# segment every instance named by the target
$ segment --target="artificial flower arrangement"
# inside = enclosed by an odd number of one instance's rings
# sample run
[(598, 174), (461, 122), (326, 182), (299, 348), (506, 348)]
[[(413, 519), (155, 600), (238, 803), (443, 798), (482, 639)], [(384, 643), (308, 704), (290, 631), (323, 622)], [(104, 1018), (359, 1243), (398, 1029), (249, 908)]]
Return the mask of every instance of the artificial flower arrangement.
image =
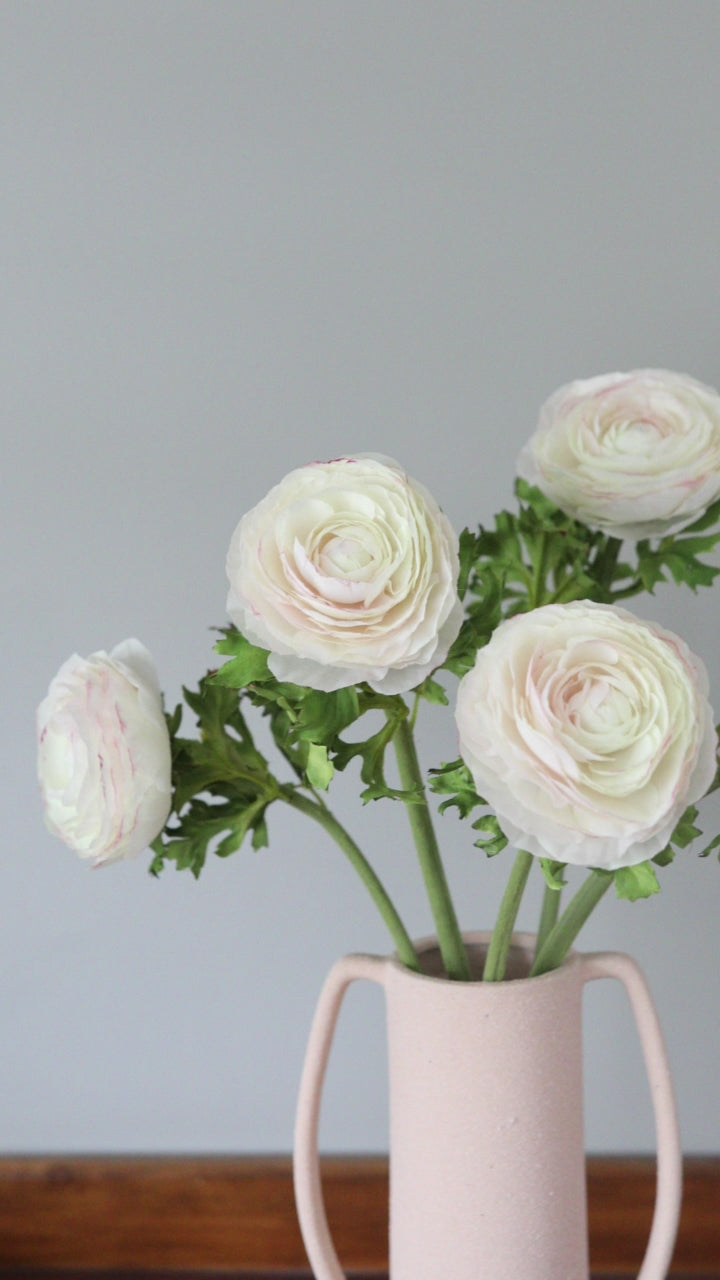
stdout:
[[(456, 534), (430, 493), (391, 459), (367, 454), (314, 464), (293, 471), (239, 522), (227, 557), (229, 619), (215, 650), (227, 661), (183, 694), (200, 736), (181, 735), (182, 706), (166, 715), (152, 658), (137, 640), (63, 664), (38, 711), (39, 773), (48, 828), (98, 866), (154, 849), (153, 874), (170, 861), (198, 876), (209, 853), (230, 856), (248, 839), (256, 850), (268, 844), (268, 811), (281, 802), (321, 825), (348, 858), (386, 921), (400, 961), (413, 970), (419, 962), (412, 940), (372, 865), (327, 803), (334, 775), (358, 762), (363, 801), (405, 803), (448, 978), (465, 981), (472, 976), (437, 841), (428, 789), (470, 823), (473, 843), (493, 858), (510, 843), (517, 849), (481, 976), (501, 981), (523, 889), (535, 864), (546, 878), (533, 974), (559, 967), (587, 917), (613, 883), (619, 897), (635, 900), (659, 892), (658, 871), (699, 838), (697, 802), (719, 786), (718, 747), (704, 665), (678, 636), (627, 611), (620, 603), (669, 579), (693, 589), (711, 585), (719, 570), (703, 558), (720, 540), (720, 395), (689, 377), (655, 369), (573, 382), (550, 397), (518, 462), (517, 511), (501, 511), (492, 527)], [(448, 705), (447, 679), (460, 679), (454, 699), (460, 758), (422, 772), (413, 734), (424, 701)], [(251, 717), (265, 716), (282, 762), (277, 769), (256, 746)], [(580, 887), (561, 910), (567, 865), (588, 869)], [(385, 761), (395, 752), (400, 786), (388, 784)], [(363, 718), (379, 711), (382, 725), (363, 736)], [(720, 845), (718, 835), (700, 851), (704, 857)]]

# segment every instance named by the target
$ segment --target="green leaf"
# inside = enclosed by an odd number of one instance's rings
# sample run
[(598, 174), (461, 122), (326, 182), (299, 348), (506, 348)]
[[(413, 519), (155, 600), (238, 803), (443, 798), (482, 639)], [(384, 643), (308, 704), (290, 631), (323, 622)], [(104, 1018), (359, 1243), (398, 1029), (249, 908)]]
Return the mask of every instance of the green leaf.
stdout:
[(684, 535), (698, 533), (717, 524), (720, 520), (720, 498), (708, 507), (704, 514), (682, 531)]
[[(218, 845), (215, 850), (216, 855), (220, 857), (226, 857), (236, 852), (241, 846), (248, 832), (257, 827), (265, 812), (267, 801), (262, 797), (260, 797), (251, 804), (234, 818), (230, 832)], [(256, 843), (253, 839), (253, 848)]]
[(675, 846), (682, 849), (687, 847), (703, 832), (694, 824), (699, 812), (697, 806), (691, 805), (685, 811), (673, 831), (670, 840)]
[(664, 560), (678, 586), (684, 584), (695, 590), (700, 586), (712, 586), (715, 578), (720, 572), (720, 568), (705, 565), (694, 557), (687, 556), (678, 551), (666, 553)]
[(675, 851), (670, 844), (652, 858), (652, 862), (656, 865), (662, 867), (670, 865), (674, 860), (676, 856), (676, 849)]
[(424, 798), (419, 788), (414, 790), (389, 787), (384, 781), (372, 781), (361, 793), (361, 799), (363, 804), (382, 799), (388, 799), (396, 801), (401, 801), (406, 804), (422, 803)]
[(173, 713), (165, 715), (169, 733), (171, 739), (175, 738), (181, 725), (182, 717), (182, 704), (178, 703), (175, 708)]
[(459, 575), (457, 589), (458, 597), (462, 602), (467, 591), (470, 577), (478, 555), (478, 536), (466, 528), (461, 533), (459, 537)]
[(563, 874), (566, 867), (564, 863), (547, 858), (540, 858), (540, 864), (547, 884), (549, 888), (555, 891), (560, 891), (568, 883)]
[(306, 767), (306, 776), (311, 786), (322, 791), (327, 790), (335, 772), (334, 766), (329, 758), (327, 747), (321, 744), (310, 742), (308, 746), (308, 751)]
[(165, 845), (161, 834), (151, 842), (149, 847), (155, 855), (148, 868), (149, 873), (157, 878), (161, 873), (164, 868), (165, 856)]
[(708, 857), (711, 852), (720, 847), (720, 835), (718, 835), (700, 852), (699, 856), (702, 858)]
[(505, 849), (509, 843), (500, 826), (498, 819), (493, 814), (488, 814), (481, 817), (472, 823), (473, 830), (484, 833), (484, 838), (480, 838), (474, 842), (474, 847), (481, 849), (489, 857), (494, 857)]
[(422, 683), (415, 688), (414, 692), (419, 696), (431, 703), (445, 706), (449, 705), (449, 700), (445, 689), (435, 680), (429, 675)]
[(236, 629), (229, 629), (223, 633), (223, 637), (215, 646), (215, 651), (222, 655), (230, 655), (230, 661), (214, 674), (213, 679), (217, 684), (240, 690), (253, 682), (273, 679), (267, 664), (268, 652), (253, 645)]
[[(241, 696), (236, 689), (217, 684), (209, 674), (201, 680), (197, 690), (183, 689), (186, 704), (196, 715), (199, 738), (172, 738), (173, 758), (172, 772), (173, 792), (171, 819), (153, 846), (154, 856), (150, 869), (155, 876), (167, 862), (174, 861), (178, 869), (189, 869), (198, 877), (211, 849), (224, 858), (240, 848), (247, 834), (252, 831), (255, 848), (268, 841), (264, 817), (267, 806), (281, 795), (281, 788), (263, 755), (256, 747), (241, 709)], [(177, 711), (172, 721), (179, 725)]]
[(619, 899), (634, 901), (649, 897), (660, 892), (660, 887), (655, 870), (650, 862), (643, 862), (630, 867), (620, 868), (614, 872), (615, 888)]
[(252, 846), (253, 850), (258, 851), (263, 848), (269, 847), (269, 838), (265, 810), (254, 826), (252, 838)]
[(486, 806), (486, 802), (476, 791), (472, 776), (464, 761), (458, 759), (439, 768), (429, 770), (429, 789), (436, 794), (447, 797), (438, 807), (441, 813), (452, 807), (457, 807), (460, 818), (465, 818), (477, 807)]
[(304, 740), (317, 744), (329, 745), (338, 734), (357, 719), (360, 711), (358, 695), (356, 690), (353, 686), (329, 692), (322, 692), (314, 690), (304, 690), (298, 701), (298, 711), (296, 737), (300, 740)]
[(384, 773), (386, 752), (400, 725), (407, 718), (408, 709), (403, 699), (397, 695), (381, 695), (362, 685), (358, 694), (360, 718), (367, 712), (380, 711), (384, 713), (385, 719), (379, 730), (363, 740), (348, 741), (339, 737), (335, 738), (330, 749), (331, 757), (337, 769), (343, 771), (356, 757), (361, 760), (361, 779), (365, 785), (365, 790), (360, 793), (363, 804), (379, 798), (414, 800), (414, 794), (388, 786)]
[(676, 583), (689, 586), (694, 591), (703, 586), (712, 586), (720, 568), (702, 560), (698, 557), (713, 550), (720, 541), (720, 530), (700, 536), (701, 532), (717, 522), (720, 503), (716, 503), (689, 529), (663, 537), (654, 548), (647, 538), (637, 543), (638, 573), (643, 584), (649, 591), (660, 581), (667, 581), (665, 569), (669, 571)]
[(474, 666), (478, 650), (488, 643), (496, 627), (502, 619), (503, 594), (505, 587), (505, 576), (495, 565), (479, 565), (474, 574), (472, 584), (473, 594), (479, 597), (468, 605), (465, 619), (441, 669), (445, 669), (460, 677)]

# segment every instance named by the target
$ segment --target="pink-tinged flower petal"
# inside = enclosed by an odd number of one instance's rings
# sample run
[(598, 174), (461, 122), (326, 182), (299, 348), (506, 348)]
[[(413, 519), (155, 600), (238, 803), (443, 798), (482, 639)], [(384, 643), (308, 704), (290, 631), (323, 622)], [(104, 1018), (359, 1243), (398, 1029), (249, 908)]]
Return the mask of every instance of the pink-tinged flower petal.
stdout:
[(568, 384), (558, 389), (542, 406), (537, 430), (518, 457), (517, 474), (537, 487), (561, 509), (588, 526), (618, 537), (636, 541), (682, 529), (693, 522), (720, 496), (720, 395), (713, 389), (683, 374), (651, 369), (624, 374), (614, 373)]
[(456, 711), (461, 753), (479, 791), (494, 808), (505, 833), (518, 848), (562, 862), (611, 870), (643, 861), (662, 851), (684, 810), (708, 791), (716, 769), (716, 738), (706, 669), (679, 637), (620, 608), (580, 600), (566, 605), (549, 605), (501, 624), (459, 686)]
[(407, 692), (443, 662), (460, 628), (463, 611), (457, 596), (458, 539), (431, 494), (390, 459), (375, 455), (361, 455), (303, 467), (289, 474), (240, 522), (231, 541), (226, 565), (230, 584), (227, 606), (231, 619), (250, 641), (270, 651), (269, 668), (280, 679), (328, 691), (365, 681), (380, 692)]
[(139, 855), (164, 827), (171, 805), (171, 749), (156, 670), (149, 652), (136, 640), (127, 640), (110, 653), (101, 650), (84, 659), (75, 654), (59, 670), (37, 712), (38, 770), (47, 828), (83, 857), (99, 865)]

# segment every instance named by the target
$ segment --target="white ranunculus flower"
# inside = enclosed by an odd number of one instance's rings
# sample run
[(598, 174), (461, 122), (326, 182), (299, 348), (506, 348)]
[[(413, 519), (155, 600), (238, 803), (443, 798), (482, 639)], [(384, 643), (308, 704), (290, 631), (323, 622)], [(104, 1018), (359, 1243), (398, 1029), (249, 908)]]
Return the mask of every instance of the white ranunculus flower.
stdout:
[(79, 854), (99, 865), (138, 855), (162, 831), (171, 806), (171, 750), (156, 671), (148, 650), (132, 638), (117, 646), (109, 655), (101, 650), (84, 659), (74, 654), (59, 670), (37, 712), (39, 776), (48, 828)]
[(562, 862), (610, 870), (644, 861), (662, 851), (685, 808), (705, 794), (714, 777), (716, 741), (705, 667), (678, 637), (619, 608), (580, 601), (543, 607), (501, 624), (459, 686), (456, 715), (462, 757), (472, 773), (478, 791), (495, 810), (504, 832), (516, 847)]
[(700, 516), (720, 495), (720, 394), (690, 377), (662, 370), (641, 370), (628, 373), (615, 373), (570, 383), (556, 391), (542, 407), (537, 431), (522, 451), (516, 467), (519, 475), (542, 490), (559, 508), (590, 527), (617, 537), (636, 541), (682, 529)]
[(327, 691), (366, 681), (377, 691), (400, 694), (414, 687), (444, 660), (462, 622), (462, 609), (457, 596), (458, 538), (428, 490), (407, 476), (394, 460), (369, 454), (312, 464), (292, 472), (241, 520), (232, 538), (226, 563), (230, 585), (227, 607), (231, 618), (248, 640), (270, 652), (269, 665), (276, 678)]

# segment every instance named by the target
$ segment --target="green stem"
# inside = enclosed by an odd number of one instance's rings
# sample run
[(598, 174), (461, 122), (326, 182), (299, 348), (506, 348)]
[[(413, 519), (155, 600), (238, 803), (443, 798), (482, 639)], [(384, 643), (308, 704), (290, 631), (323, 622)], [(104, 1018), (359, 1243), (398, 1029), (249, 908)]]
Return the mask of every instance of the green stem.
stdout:
[(546, 602), (550, 604), (561, 603), (567, 603), (583, 597), (583, 592), (578, 593), (578, 588), (575, 576), (571, 575), (563, 580)]
[(633, 579), (631, 583), (624, 587), (611, 592), (611, 600), (615, 601), (627, 598), (636, 595), (643, 590), (643, 583), (640, 577)]
[(416, 951), (393, 903), (379, 878), (354, 840), (324, 804), (312, 800), (295, 790), (283, 790), (280, 797), (292, 807), (317, 821), (338, 844), (365, 885), (382, 916), (394, 941), (399, 958), (406, 967), (418, 972), (420, 967)]
[(622, 544), (622, 540), (616, 537), (608, 536), (602, 550), (598, 555), (593, 568), (598, 581), (603, 586), (610, 591)]
[(549, 548), (549, 537), (547, 532), (543, 532), (540, 539), (539, 550), (533, 565), (534, 569), (533, 578), (529, 594), (529, 609), (535, 609), (541, 605), (545, 592), (545, 582), (547, 570), (547, 556)]
[(609, 888), (614, 878), (612, 872), (593, 870), (571, 901), (548, 936), (543, 946), (539, 949), (530, 976), (536, 976), (559, 967), (565, 958), (580, 930), (595, 907)]
[(444, 870), (430, 812), (412, 730), (407, 720), (403, 720), (395, 734), (394, 741), (402, 788), (416, 792), (419, 798), (407, 804), (409, 820), (436, 927), (439, 945), (448, 977), (454, 980), (468, 981), (471, 977), (469, 965)]
[(504, 977), (513, 931), (522, 897), (533, 863), (533, 855), (521, 849), (517, 855), (509, 877), (486, 958), (483, 976), (483, 981), (502, 981)]
[(544, 893), (538, 930), (536, 949), (536, 956), (539, 952), (557, 921), (562, 893), (561, 889), (554, 889), (546, 882)]

